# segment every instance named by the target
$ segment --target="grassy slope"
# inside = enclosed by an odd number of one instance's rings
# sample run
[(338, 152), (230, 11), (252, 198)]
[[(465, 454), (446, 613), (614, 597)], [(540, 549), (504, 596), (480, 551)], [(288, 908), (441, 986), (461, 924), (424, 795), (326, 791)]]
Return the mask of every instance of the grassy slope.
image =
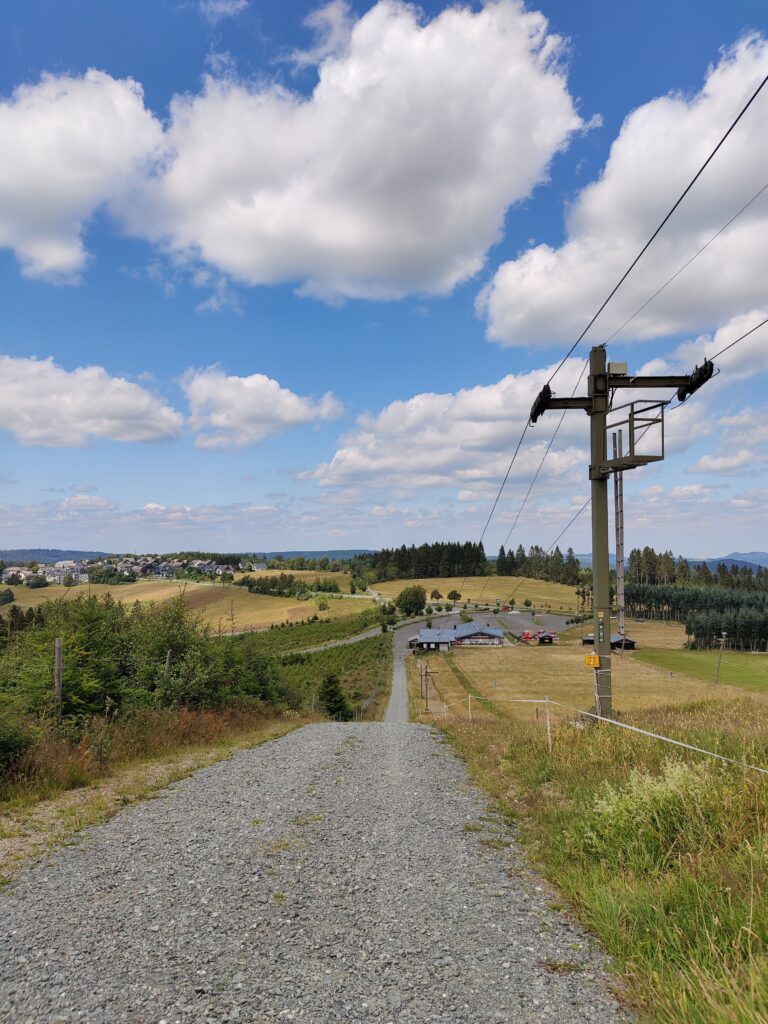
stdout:
[[(567, 723), (553, 729), (553, 753), (550, 757), (542, 724), (518, 722), (511, 718), (447, 722), (444, 726), (477, 781), (519, 825), (521, 838), (532, 860), (559, 887), (586, 925), (600, 937), (623, 975), (630, 1000), (645, 1012), (642, 1018), (660, 1024), (757, 1024), (768, 1021), (768, 858), (764, 814), (768, 793), (766, 776), (718, 765), (695, 754), (672, 751), (665, 744), (604, 726), (577, 730)], [(768, 764), (768, 705), (746, 697), (737, 702), (682, 705), (637, 713), (638, 723), (651, 730), (685, 736), (701, 746)]]
[(318, 613), (321, 618), (335, 619), (355, 615), (373, 603), (357, 599), (328, 600), (328, 611), (318, 612), (315, 601), (298, 601), (294, 598), (282, 598), (252, 594), (243, 588), (192, 582), (146, 580), (117, 586), (100, 584), (82, 585), (70, 588), (57, 585), (31, 590), (25, 586), (13, 587), (17, 605), (21, 608), (37, 607), (42, 602), (59, 597), (75, 598), (79, 595), (103, 595), (110, 593), (115, 599), (127, 604), (137, 600), (143, 602), (162, 602), (177, 597), (182, 588), (190, 606), (202, 613), (204, 620), (214, 627), (229, 631), (231, 627), (230, 616), (234, 604), (235, 630), (264, 627), (274, 623), (297, 622)]
[(377, 627), (379, 619), (375, 609), (365, 604), (366, 610), (345, 618), (285, 625), (248, 636), (247, 641), (258, 653), (269, 656), (289, 653), (351, 637)]
[[(647, 1020), (667, 1024), (765, 1024), (768, 1020), (768, 833), (764, 824), (768, 778), (608, 726), (573, 729), (571, 716), (554, 714), (553, 755), (548, 754), (542, 708), (503, 703), (501, 696), (550, 696), (584, 708), (591, 703), (592, 685), (577, 635), (552, 648), (526, 647), (457, 651), (453, 657), (455, 672), (444, 655), (427, 656), (435, 672), (428, 716), (418, 692), (418, 658), (407, 659), (413, 716), (443, 726), (478, 781), (517, 824), (531, 860), (560, 888), (587, 926), (602, 939), (625, 980), (628, 996)], [(684, 674), (670, 675), (669, 663), (690, 668), (689, 652), (679, 650), (683, 631), (674, 626), (647, 623), (632, 629), (632, 635), (663, 646), (649, 653), (663, 668), (630, 654), (615, 660), (615, 701), (625, 718), (638, 726), (755, 764), (768, 764), (768, 700)], [(492, 706), (473, 698), (473, 723), (467, 721), (467, 692), (491, 696)], [(444, 719), (442, 702), (465, 698)]]
[(332, 672), (338, 675), (344, 688), (352, 698), (353, 706), (358, 707), (362, 702), (362, 717), (367, 720), (378, 720), (382, 718), (391, 688), (393, 634), (380, 634), (356, 643), (335, 647), (303, 656), (296, 660), (288, 659), (281, 669), (282, 673), (308, 691), (316, 693), (325, 675)]
[[(682, 674), (712, 683), (716, 676), (718, 656), (718, 652), (714, 651), (683, 650), (679, 651), (661, 650), (638, 651), (635, 657), (640, 661), (671, 673)], [(768, 656), (724, 652), (720, 669), (720, 683), (732, 684), (741, 688), (764, 693), (768, 692)]]
[(529, 597), (536, 608), (545, 609), (548, 604), (555, 611), (562, 609), (570, 611), (576, 608), (575, 588), (561, 584), (521, 577), (508, 576), (471, 577), (465, 581), (461, 577), (412, 580), (400, 580), (376, 583), (372, 588), (393, 599), (405, 587), (418, 584), (424, 587), (428, 596), (435, 588), (445, 597), (450, 590), (457, 589), (462, 593), (462, 600), (475, 601), (482, 594), (483, 602), (494, 603), (497, 597), (504, 603), (514, 594), (516, 606), (522, 608), (524, 600)]

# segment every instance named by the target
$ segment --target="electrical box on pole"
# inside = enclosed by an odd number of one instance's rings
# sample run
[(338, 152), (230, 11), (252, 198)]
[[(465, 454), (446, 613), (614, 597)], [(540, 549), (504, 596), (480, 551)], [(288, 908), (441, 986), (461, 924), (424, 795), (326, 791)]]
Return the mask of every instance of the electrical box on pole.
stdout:
[[(594, 651), (600, 667), (596, 671), (596, 702), (598, 715), (612, 718), (611, 619), (609, 552), (608, 479), (612, 473), (618, 473), (664, 459), (664, 410), (671, 399), (633, 400), (615, 408), (613, 404), (614, 393), (626, 389), (677, 389), (678, 401), (684, 401), (712, 377), (714, 370), (712, 362), (707, 359), (689, 375), (632, 376), (625, 363), (607, 363), (604, 345), (591, 348), (586, 397), (557, 398), (547, 383), (534, 401), (530, 415), (530, 423), (534, 425), (544, 412), (551, 409), (583, 409), (590, 418), (590, 457), (589, 476), (591, 484), (593, 600), (594, 622)], [(620, 427), (627, 430), (627, 450), (617, 449), (609, 460), (607, 450), (608, 412), (621, 418), (611, 424), (611, 430)], [(651, 430), (657, 435), (657, 447), (654, 451), (641, 450), (640, 443)]]

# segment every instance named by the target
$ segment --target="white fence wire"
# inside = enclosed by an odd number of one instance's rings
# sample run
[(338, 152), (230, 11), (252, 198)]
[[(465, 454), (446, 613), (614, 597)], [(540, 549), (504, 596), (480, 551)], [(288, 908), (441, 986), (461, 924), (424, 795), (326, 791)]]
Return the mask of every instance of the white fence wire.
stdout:
[(447, 717), (447, 709), (466, 702), (468, 706), (468, 719), (472, 721), (472, 701), (483, 701), (494, 704), (501, 703), (512, 703), (545, 705), (547, 733), (549, 749), (552, 753), (550, 707), (557, 707), (608, 725), (612, 725), (635, 733), (720, 760), (735, 766), (754, 771), (768, 776), (768, 769), (678, 740), (625, 723), (613, 718), (604, 717), (548, 698), (494, 698), (468, 694), (467, 696), (448, 704), (444, 703), (443, 717)]

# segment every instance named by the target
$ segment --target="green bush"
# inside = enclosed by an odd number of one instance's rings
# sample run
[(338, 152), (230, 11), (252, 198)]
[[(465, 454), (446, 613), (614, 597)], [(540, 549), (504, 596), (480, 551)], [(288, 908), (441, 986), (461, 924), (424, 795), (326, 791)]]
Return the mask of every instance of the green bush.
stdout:
[(0, 770), (7, 771), (13, 767), (34, 741), (33, 733), (24, 717), (0, 701)]

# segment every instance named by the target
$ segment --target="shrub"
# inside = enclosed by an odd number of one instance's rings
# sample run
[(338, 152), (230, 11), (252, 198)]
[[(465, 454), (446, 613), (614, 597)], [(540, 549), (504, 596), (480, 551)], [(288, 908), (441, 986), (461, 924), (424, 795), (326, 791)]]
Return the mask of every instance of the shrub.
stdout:
[(0, 605), (13, 603), (15, 596), (13, 591), (9, 587), (5, 587), (7, 588), (0, 589)]
[(34, 739), (32, 731), (23, 717), (9, 708), (0, 704), (0, 770), (7, 771), (13, 767), (32, 744)]
[(46, 587), (49, 585), (47, 580), (42, 575), (35, 575), (30, 577), (26, 584), (29, 589), (37, 589)]
[(526, 608), (530, 608), (532, 606), (532, 602), (530, 598), (526, 598), (523, 603)]

